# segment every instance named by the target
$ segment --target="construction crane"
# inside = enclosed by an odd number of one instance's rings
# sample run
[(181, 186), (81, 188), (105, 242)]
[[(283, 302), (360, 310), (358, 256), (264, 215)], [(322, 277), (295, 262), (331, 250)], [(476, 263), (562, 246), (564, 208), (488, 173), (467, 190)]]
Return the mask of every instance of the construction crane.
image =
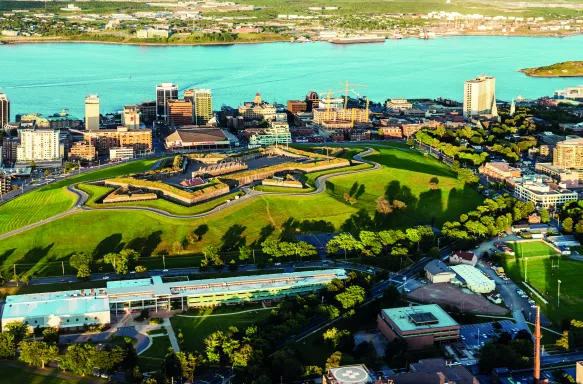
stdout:
[(333, 94), (345, 92), (342, 90), (330, 90), (329, 88), (328, 92), (323, 92), (319, 94), (320, 96), (325, 95), (326, 95), (326, 120), (330, 120), (330, 111), (331, 95)]
[[(368, 86), (367, 85), (359, 84), (353, 84), (348, 82), (348, 80), (344, 81), (346, 82), (341, 82), (339, 83), (340, 85), (345, 87), (345, 98), (344, 107), (346, 110), (348, 99), (349, 87), (359, 87), (368, 88)], [(355, 93), (357, 92), (352, 91)]]

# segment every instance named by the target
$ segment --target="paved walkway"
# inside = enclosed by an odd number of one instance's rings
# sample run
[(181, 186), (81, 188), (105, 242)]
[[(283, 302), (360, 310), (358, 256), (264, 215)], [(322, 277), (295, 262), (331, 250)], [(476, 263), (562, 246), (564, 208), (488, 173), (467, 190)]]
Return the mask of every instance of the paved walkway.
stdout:
[(170, 342), (173, 349), (175, 353), (180, 352), (180, 347), (170, 321), (167, 317), (163, 319), (163, 324), (167, 331)]

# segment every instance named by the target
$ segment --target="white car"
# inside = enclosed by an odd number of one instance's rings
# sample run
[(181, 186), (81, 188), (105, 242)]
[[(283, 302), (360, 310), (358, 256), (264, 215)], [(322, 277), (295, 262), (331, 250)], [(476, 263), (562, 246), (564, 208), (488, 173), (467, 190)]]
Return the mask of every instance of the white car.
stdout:
[(162, 272), (168, 272), (168, 269), (163, 269)]
[(105, 276), (104, 275), (103, 280), (108, 280), (109, 278), (109, 276)]
[(405, 292), (408, 293), (410, 293), (412, 291), (410, 290), (411, 289), (405, 288)]
[(279, 262), (273, 264), (276, 266), (280, 266), (282, 264)]

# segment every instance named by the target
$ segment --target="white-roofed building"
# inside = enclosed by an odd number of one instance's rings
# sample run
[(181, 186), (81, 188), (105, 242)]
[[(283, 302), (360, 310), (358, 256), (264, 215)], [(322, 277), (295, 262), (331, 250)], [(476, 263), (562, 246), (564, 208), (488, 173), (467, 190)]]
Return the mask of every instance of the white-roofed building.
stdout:
[(324, 270), (237, 277), (164, 283), (159, 275), (146, 279), (112, 281), (107, 283), (107, 290), (110, 302), (111, 311), (120, 312), (144, 309), (167, 309), (171, 307), (182, 309), (190, 307), (213, 306), (224, 304), (236, 304), (244, 302), (259, 302), (269, 300), (275, 300), (315, 292), (326, 287), (334, 278), (346, 279), (346, 272), (342, 269), (328, 269)]
[(104, 289), (65, 291), (7, 296), (2, 315), (2, 328), (4, 329), (7, 324), (13, 322), (23, 322), (34, 328), (44, 328), (48, 327), (61, 328), (81, 328), (85, 326), (107, 324), (111, 322), (109, 299)]
[(476, 293), (488, 293), (495, 290), (495, 282), (487, 277), (479, 270), (473, 266), (469, 265), (459, 264), (451, 267), (457, 275), (463, 279), (466, 283), (467, 288)]

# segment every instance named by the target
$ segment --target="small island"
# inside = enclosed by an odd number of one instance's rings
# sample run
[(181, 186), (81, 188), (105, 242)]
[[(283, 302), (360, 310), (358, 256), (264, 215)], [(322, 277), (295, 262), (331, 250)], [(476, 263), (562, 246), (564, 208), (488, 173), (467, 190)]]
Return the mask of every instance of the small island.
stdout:
[(536, 77), (583, 77), (583, 61), (568, 61), (547, 66), (528, 68), (522, 69), (518, 71), (525, 73), (527, 76)]

